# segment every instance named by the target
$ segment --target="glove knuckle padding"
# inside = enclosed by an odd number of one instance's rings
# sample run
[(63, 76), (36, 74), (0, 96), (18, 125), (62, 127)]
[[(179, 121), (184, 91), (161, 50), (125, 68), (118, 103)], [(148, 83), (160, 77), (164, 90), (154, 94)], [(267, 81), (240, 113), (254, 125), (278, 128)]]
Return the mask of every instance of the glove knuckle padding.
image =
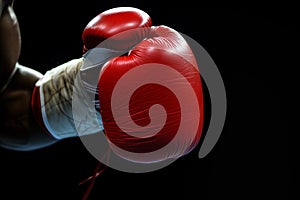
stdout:
[[(203, 102), (201, 80), (195, 57), (188, 44), (180, 34), (171, 28), (163, 26), (149, 28), (145, 39), (132, 48), (127, 55), (117, 57), (112, 59), (105, 64), (100, 73), (99, 84), (99, 91), (100, 111), (103, 121), (105, 133), (111, 142), (113, 150), (118, 154), (126, 159), (141, 162), (149, 162), (171, 158), (177, 158), (189, 152), (195, 147), (199, 140), (201, 135), (203, 119)], [(144, 156), (137, 157), (135, 153), (147, 153), (148, 157)]]
[(152, 25), (152, 21), (149, 15), (143, 11), (136, 8), (128, 7), (117, 7), (103, 12), (98, 15), (88, 23), (84, 30), (82, 34), (82, 38), (84, 43), (84, 52), (95, 47), (101, 43), (101, 47), (112, 49), (120, 50), (127, 49), (131, 47), (139, 42), (144, 38), (147, 33), (144, 31), (148, 29), (140, 29), (134, 33), (128, 30), (133, 30), (139, 28), (149, 27)]

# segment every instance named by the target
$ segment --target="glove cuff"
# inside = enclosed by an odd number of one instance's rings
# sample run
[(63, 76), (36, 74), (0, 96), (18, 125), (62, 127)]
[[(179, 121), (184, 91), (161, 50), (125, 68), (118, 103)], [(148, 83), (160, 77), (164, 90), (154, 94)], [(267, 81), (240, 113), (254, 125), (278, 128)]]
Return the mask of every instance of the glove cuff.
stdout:
[[(35, 89), (39, 94), (39, 99), (33, 96), (33, 103), (32, 101), (33, 111), (36, 116), (40, 113), (42, 124), (53, 137), (57, 139), (61, 139), (78, 136), (85, 134), (91, 134), (100, 131), (99, 124), (96, 117), (93, 119), (86, 119), (81, 116), (77, 116), (78, 109), (84, 109), (90, 112), (95, 112), (95, 106), (92, 111), (88, 105), (89, 101), (88, 95), (87, 95), (78, 73), (83, 64), (83, 57), (78, 59), (75, 59), (61, 65), (47, 72), (36, 84)], [(90, 127), (84, 132), (80, 131), (79, 135), (77, 123), (83, 125), (81, 126)], [(81, 100), (74, 103), (74, 97), (76, 97)], [(74, 111), (75, 106), (77, 110)]]

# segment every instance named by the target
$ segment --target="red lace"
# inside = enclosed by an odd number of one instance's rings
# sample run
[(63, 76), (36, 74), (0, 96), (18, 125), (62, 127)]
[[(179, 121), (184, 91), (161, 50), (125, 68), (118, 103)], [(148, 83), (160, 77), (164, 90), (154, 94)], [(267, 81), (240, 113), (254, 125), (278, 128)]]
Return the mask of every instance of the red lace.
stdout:
[[(79, 185), (81, 185), (89, 181), (90, 181), (88, 186), (82, 198), (82, 200), (87, 200), (94, 186), (96, 178), (104, 172), (104, 171), (107, 167), (108, 166), (104, 164), (99, 161), (96, 166), (92, 175), (79, 183)], [(109, 158), (109, 151), (106, 155), (107, 161)]]

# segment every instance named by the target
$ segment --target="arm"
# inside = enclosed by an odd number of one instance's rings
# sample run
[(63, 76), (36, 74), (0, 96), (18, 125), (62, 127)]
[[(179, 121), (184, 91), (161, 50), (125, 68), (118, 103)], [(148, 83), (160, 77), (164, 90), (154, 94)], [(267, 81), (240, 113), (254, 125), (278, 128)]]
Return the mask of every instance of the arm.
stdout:
[(45, 133), (36, 122), (32, 114), (30, 105), (32, 92), (35, 82), (42, 77), (42, 74), (32, 69), (19, 65), (18, 62), (21, 46), (20, 32), (17, 18), (13, 10), (12, 1), (7, 1), (1, 0), (0, 3), (0, 70), (0, 146), (3, 147), (15, 150), (31, 150), (47, 146), (54, 143), (56, 141)]

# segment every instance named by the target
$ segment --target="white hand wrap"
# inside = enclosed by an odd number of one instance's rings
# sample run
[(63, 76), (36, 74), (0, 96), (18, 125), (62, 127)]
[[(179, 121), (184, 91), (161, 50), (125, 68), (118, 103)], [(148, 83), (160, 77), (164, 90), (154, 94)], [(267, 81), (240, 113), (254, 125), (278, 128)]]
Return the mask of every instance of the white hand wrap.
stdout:
[[(57, 139), (61, 139), (71, 137), (78, 136), (74, 120), (73, 113), (73, 109), (72, 100), (75, 89), (74, 85), (76, 80), (79, 80), (76, 77), (80, 69), (83, 64), (83, 58), (75, 59), (70, 61), (50, 70), (36, 83), (36, 87), (39, 87), (40, 101), (41, 114), (44, 125), (50, 134), (54, 136)], [(99, 128), (99, 123), (96, 118), (83, 120), (85, 119), (79, 118), (84, 121), (77, 122), (87, 127), (91, 127), (86, 130), (86, 134), (90, 134), (95, 133), (101, 131)], [(82, 96), (82, 100), (80, 103), (83, 109), (87, 109), (91, 107), (88, 104), (88, 100), (87, 96), (86, 91), (83, 87), (82, 83), (78, 82), (76, 88), (76, 95)], [(90, 110), (90, 112), (95, 112), (95, 110)]]

